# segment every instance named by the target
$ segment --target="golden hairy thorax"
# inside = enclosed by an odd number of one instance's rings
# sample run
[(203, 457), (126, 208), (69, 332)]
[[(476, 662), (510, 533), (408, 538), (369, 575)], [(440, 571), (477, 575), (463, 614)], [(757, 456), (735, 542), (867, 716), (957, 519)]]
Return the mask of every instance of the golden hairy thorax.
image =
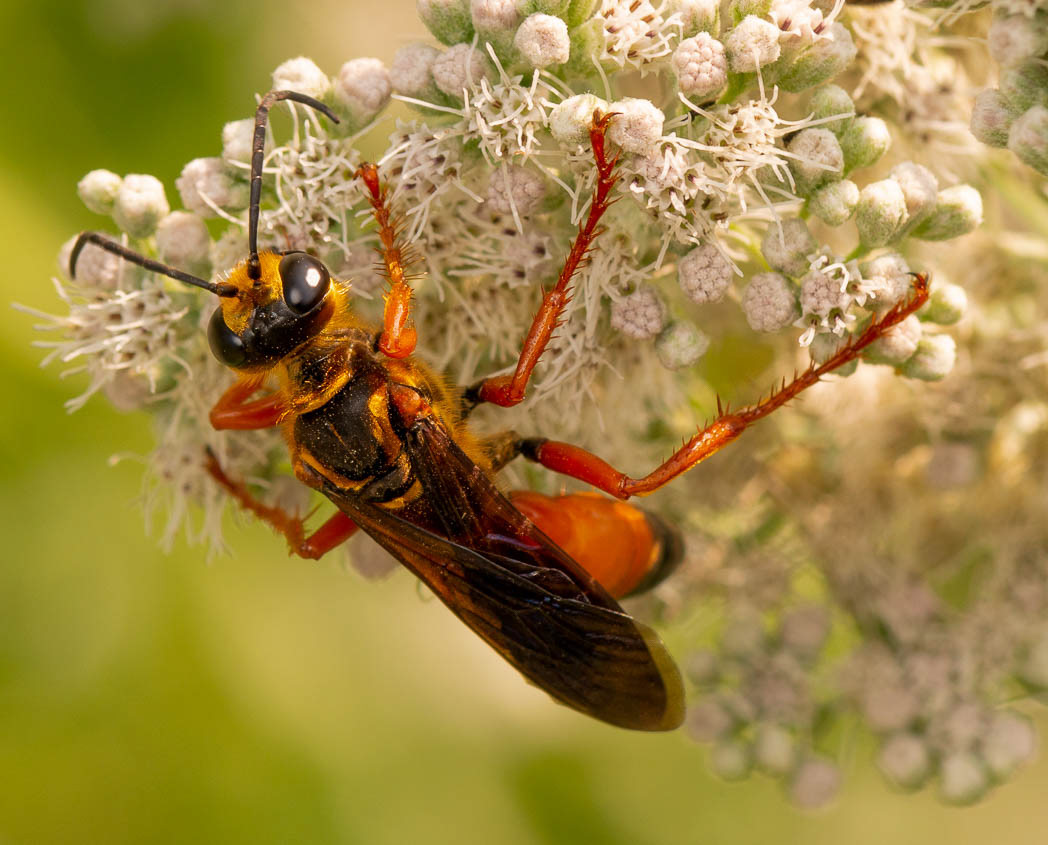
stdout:
[[(293, 431), (295, 420), (301, 415), (321, 408), (340, 392), (362, 366), (381, 366), (391, 383), (417, 389), (426, 399), (435, 415), (445, 426), (463, 451), (481, 467), (490, 471), (491, 461), (485, 444), (464, 423), (458, 389), (448, 385), (444, 377), (413, 355), (397, 360), (374, 353), (379, 328), (358, 317), (352, 309), (350, 285), (333, 278), (323, 309), (328, 312), (320, 330), (265, 371), (253, 375), (260, 383), (268, 378), (273, 380), (286, 410), (280, 422), (292, 454), (297, 450)], [(225, 281), (237, 288), (238, 295), (221, 299), (223, 317), (229, 329), (239, 333), (246, 329), (256, 308), (270, 304), (283, 296), (279, 266), (282, 255), (269, 251), (258, 254), (262, 273), (257, 281), (249, 278), (246, 261), (239, 263)], [(388, 403), (384, 395), (376, 393), (368, 407), (368, 423), (393, 450), (396, 437), (390, 424)]]

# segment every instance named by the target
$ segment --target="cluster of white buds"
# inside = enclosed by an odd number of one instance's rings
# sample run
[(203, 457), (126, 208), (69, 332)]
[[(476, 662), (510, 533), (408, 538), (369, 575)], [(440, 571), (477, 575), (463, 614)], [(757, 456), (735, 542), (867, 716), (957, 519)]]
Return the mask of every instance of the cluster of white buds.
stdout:
[[(973, 169), (943, 150), (979, 150), (958, 140), (960, 92), (969, 80), (960, 39), (926, 39), (936, 14), (895, 1), (867, 9), (811, 0), (542, 0), (418, 0), (418, 12), (436, 43), (402, 45), (391, 60), (352, 58), (332, 75), (301, 56), (275, 69), (271, 86), (316, 97), (339, 114), (339, 126), (293, 102), (279, 105), (266, 143), (259, 242), (316, 253), (353, 294), (353, 308), (372, 322), (381, 315), (383, 276), (375, 267), (376, 236), (369, 203), (357, 175), (366, 136), (393, 207), (403, 245), (411, 255), (412, 307), (422, 356), (460, 385), (514, 364), (526, 329), (586, 216), (598, 177), (590, 144), (595, 115), (613, 113), (605, 141), (619, 177), (600, 231), (573, 281), (571, 300), (531, 382), (527, 403), (498, 417), (503, 427), (580, 442), (626, 470), (640, 469), (692, 433), (696, 415), (717, 413), (717, 393), (828, 359), (911, 293), (914, 273), (932, 272), (931, 300), (838, 373), (842, 401), (816, 400), (811, 426), (857, 415), (865, 437), (913, 419), (906, 441), (884, 433), (870, 447), (834, 450), (852, 460), (805, 460), (796, 431), (782, 426), (783, 446), (763, 464), (741, 456), (726, 485), (702, 485), (686, 475), (662, 495), (694, 547), (708, 546), (717, 572), (690, 570), (659, 588), (665, 608), (726, 598), (720, 636), (691, 661), (696, 697), (688, 720), (693, 736), (712, 743), (711, 766), (727, 778), (763, 771), (781, 781), (791, 800), (804, 808), (825, 805), (842, 785), (842, 769), (823, 733), (827, 721), (859, 712), (880, 742), (875, 763), (894, 784), (913, 789), (937, 777), (945, 801), (972, 801), (1030, 757), (1033, 731), (1023, 717), (994, 708), (1009, 681), (1048, 690), (1048, 636), (1008, 627), (994, 660), (977, 660), (981, 628), (952, 621), (922, 590), (898, 584), (871, 552), (885, 546), (873, 533), (894, 521), (884, 503), (902, 499), (890, 480), (907, 471), (937, 491), (984, 484), (1042, 447), (1048, 409), (1011, 402), (992, 436), (967, 419), (940, 426), (929, 406), (874, 414), (883, 393), (927, 403), (934, 394), (890, 375), (933, 382), (971, 364), (965, 346), (969, 293), (937, 271), (983, 218)], [(147, 408), (158, 422), (149, 498), (169, 541), (184, 525), (191, 537), (220, 545), (223, 499), (198, 457), (207, 444), (230, 472), (274, 500), (296, 499), (279, 477), (282, 444), (278, 433), (213, 432), (207, 412), (230, 378), (209, 356), (204, 332), (214, 301), (89, 244), (80, 254), (76, 285), (58, 280), (69, 314), (47, 319), (62, 335), (48, 357), (81, 364), (90, 382), (72, 408), (100, 389), (120, 408)], [(77, 186), (85, 206), (118, 226), (128, 248), (215, 281), (245, 257), (253, 122), (247, 107), (203, 156), (190, 159), (174, 185), (182, 208), (172, 212), (163, 186), (154, 177), (93, 170)], [(1045, 15), (1013, 9), (1021, 0), (996, 0), (989, 46), (1004, 70), (999, 87), (978, 96), (972, 121), (974, 134), (1048, 173)], [(930, 494), (913, 496), (927, 517), (906, 557), (915, 571), (941, 518)], [(1003, 577), (992, 594), (1025, 622), (1048, 610), (1048, 596), (1010, 598)], [(945, 665), (976, 668), (940, 702), (931, 687)], [(824, 649), (839, 616), (862, 633), (854, 648)], [(801, 569), (819, 582), (818, 599), (791, 589)], [(881, 580), (862, 581), (842, 559), (854, 554)], [(395, 98), (416, 112), (394, 124), (385, 108)], [(990, 338), (1008, 308), (998, 308), (981, 323)], [(1029, 349), (1026, 372), (1043, 366), (1040, 349)], [(925, 639), (913, 634), (925, 621), (936, 630)], [(536, 474), (552, 491), (562, 482)], [(68, 244), (59, 273), (68, 278)]]
[(971, 118), (971, 132), (978, 140), (990, 146), (1009, 148), (1022, 162), (1048, 176), (1048, 87), (1048, 19), (1043, 11), (1017, 11), (1002, 3), (994, 5), (994, 18), (987, 35), (990, 54), (1000, 66), (1000, 79), (998, 87), (984, 90), (976, 99)]

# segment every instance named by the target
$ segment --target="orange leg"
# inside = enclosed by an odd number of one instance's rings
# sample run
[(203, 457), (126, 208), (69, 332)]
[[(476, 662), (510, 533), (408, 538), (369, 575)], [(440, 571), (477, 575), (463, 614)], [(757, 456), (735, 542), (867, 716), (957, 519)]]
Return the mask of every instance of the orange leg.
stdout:
[(612, 202), (608, 197), (618, 178), (615, 172), (618, 156), (608, 158), (605, 148), (605, 134), (614, 114), (602, 115), (596, 112), (589, 132), (598, 176), (587, 219), (582, 223), (556, 284), (543, 298), (542, 304), (524, 341), (515, 371), (512, 375), (490, 377), (469, 388), (465, 394), (466, 402), (474, 404), (489, 402), (504, 407), (516, 405), (524, 399), (527, 384), (532, 373), (558, 324), (561, 312), (571, 299), (570, 282), (601, 230), (599, 221)]
[(261, 382), (259, 378), (249, 377), (238, 381), (225, 391), (210, 411), (209, 419), (212, 427), (218, 430), (253, 430), (272, 427), (278, 424), (286, 408), (279, 396), (275, 394), (270, 394), (253, 401), (246, 401), (259, 389)]
[(291, 552), (304, 558), (317, 559), (343, 542), (357, 530), (357, 525), (340, 510), (309, 536), (305, 535), (304, 522), (302, 518), (288, 513), (279, 507), (267, 506), (256, 498), (243, 482), (230, 479), (209, 448), (206, 459), (205, 469), (217, 483), (245, 509), (286, 537)]
[(719, 411), (718, 418), (688, 441), (666, 461), (646, 476), (638, 479), (623, 474), (595, 455), (571, 444), (534, 438), (519, 441), (517, 448), (525, 457), (559, 473), (581, 480), (619, 499), (651, 493), (736, 439), (751, 424), (775, 411), (830, 372), (858, 357), (863, 350), (924, 304), (928, 297), (927, 275), (915, 275), (913, 290), (908, 300), (895, 306), (878, 319), (821, 365), (811, 367), (762, 401), (736, 412)]
[(405, 277), (404, 266), (408, 261), (397, 241), (397, 227), (392, 220), (391, 210), (387, 203), (387, 190), (380, 187), (377, 170), (373, 164), (365, 163), (356, 171), (366, 187), (378, 226), (383, 258), (390, 283), (390, 291), (385, 297), (383, 329), (379, 342), (379, 350), (388, 357), (399, 359), (408, 356), (414, 351), (417, 340), (417, 333), (410, 320), (412, 290)]

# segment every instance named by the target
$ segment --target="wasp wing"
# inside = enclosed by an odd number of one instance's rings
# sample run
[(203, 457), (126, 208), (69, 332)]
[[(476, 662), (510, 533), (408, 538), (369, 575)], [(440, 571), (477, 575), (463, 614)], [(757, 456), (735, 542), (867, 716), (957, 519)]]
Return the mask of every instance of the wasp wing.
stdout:
[(540, 531), (500, 493), (492, 480), (460, 449), (440, 422), (429, 418), (416, 421), (404, 444), (423, 493), (402, 512), (393, 512), (325, 485), (324, 492), (354, 521), (433, 590), (452, 611), (531, 681), (562, 703), (588, 715), (622, 727), (645, 730), (667, 730), (677, 727), (683, 719), (683, 691), (679, 671), (655, 633), (626, 614), (590, 575)]

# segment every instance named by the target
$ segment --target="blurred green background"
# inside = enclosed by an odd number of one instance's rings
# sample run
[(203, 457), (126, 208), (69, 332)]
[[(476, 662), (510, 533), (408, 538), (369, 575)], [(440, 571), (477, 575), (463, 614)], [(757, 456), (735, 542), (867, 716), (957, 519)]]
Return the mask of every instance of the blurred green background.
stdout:
[[(846, 754), (847, 785), (830, 810), (809, 816), (793, 810), (769, 780), (728, 785), (706, 774), (703, 751), (683, 735), (637, 736), (578, 717), (531, 688), (435, 602), (422, 600), (406, 573), (372, 584), (330, 562), (308, 563), (286, 557), (281, 542), (257, 525), (229, 527), (231, 554), (207, 563), (203, 550), (181, 546), (164, 555), (144, 530), (138, 496), (141, 468), (133, 460), (107, 467), (110, 454), (148, 450), (152, 436), (144, 415), (120, 416), (100, 399), (70, 418), (60, 406), (80, 388), (40, 369), (29, 317), (9, 310), (0, 341), (4, 378), (0, 472), (0, 516), (4, 548), (0, 570), (0, 842), (722, 843), (1045, 842), (1048, 837), (1048, 761), (1042, 760), (974, 809), (944, 809), (931, 794), (897, 796), (871, 770), (869, 744), (860, 741)], [(169, 185), (191, 157), (218, 154), (222, 123), (245, 115), (280, 60), (307, 53), (331, 74), (349, 57), (372, 54), (388, 62), (399, 45), (423, 36), (410, 1), (390, 0), (288, 4), (193, 0), (60, 2), (1, 4), (5, 131), (0, 134), (3, 257), (2, 298), (54, 311), (59, 305), (49, 282), (59, 244), (79, 229), (101, 225), (75, 198), (75, 181), (93, 167), (155, 174)]]

